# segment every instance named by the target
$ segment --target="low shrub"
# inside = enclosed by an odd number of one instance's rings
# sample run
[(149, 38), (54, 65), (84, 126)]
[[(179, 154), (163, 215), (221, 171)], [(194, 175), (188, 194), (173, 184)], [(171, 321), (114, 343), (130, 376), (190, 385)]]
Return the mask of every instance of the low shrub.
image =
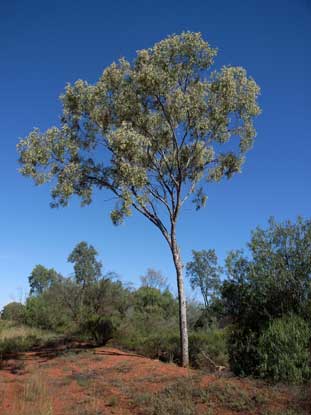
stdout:
[(179, 361), (180, 357), (179, 334), (176, 332), (171, 333), (163, 332), (164, 333), (155, 334), (150, 336), (145, 339), (142, 345), (143, 353), (152, 358), (158, 358), (163, 361), (174, 362)]
[(311, 330), (307, 323), (301, 317), (294, 315), (289, 315), (271, 322), (268, 327), (261, 335), (259, 339), (258, 350), (260, 362), (259, 369), (259, 375), (277, 382), (296, 383), (301, 383), (310, 378), (311, 374), (309, 345), (310, 345)]
[(11, 322), (6, 322), (4, 325), (1, 321), (0, 330), (0, 355), (5, 356), (6, 354), (22, 352), (30, 350), (34, 347), (41, 346), (52, 340), (55, 340), (56, 338), (55, 334), (41, 330), (32, 328), (25, 326), (18, 326)]
[(130, 325), (128, 326), (122, 326), (116, 333), (114, 340), (115, 346), (128, 350), (134, 351), (150, 358), (157, 358), (163, 361), (178, 361), (180, 355), (179, 348), (179, 335), (177, 331), (173, 330), (174, 331), (163, 330), (154, 334), (148, 334), (144, 332), (135, 330), (135, 328)]
[(146, 413), (150, 415), (197, 415), (195, 399), (200, 392), (188, 377), (187, 379), (181, 379), (178, 381), (173, 383), (165, 388), (161, 391), (148, 397), (148, 404), (146, 407)]
[(228, 362), (227, 347), (227, 334), (226, 330), (211, 327), (208, 329), (203, 331), (191, 332), (189, 336), (189, 352), (191, 365), (195, 367), (204, 369), (205, 368), (212, 369), (211, 364), (211, 360), (217, 365), (226, 366)]
[[(144, 335), (129, 329), (125, 335), (124, 331), (116, 334), (116, 345), (126, 349), (135, 351), (151, 358), (157, 358), (163, 361), (176, 363), (180, 361), (180, 337), (177, 329), (171, 331), (163, 330), (154, 334), (148, 335)], [(228, 360), (226, 339), (227, 335), (226, 331), (222, 329), (210, 328), (206, 330), (189, 332), (189, 347), (190, 363), (193, 367), (200, 368), (211, 368), (209, 358), (217, 365), (227, 365)]]
[(113, 338), (114, 328), (111, 320), (102, 317), (96, 316), (92, 316), (82, 323), (81, 328), (82, 332), (88, 335), (95, 341), (97, 345), (105, 345), (109, 340)]

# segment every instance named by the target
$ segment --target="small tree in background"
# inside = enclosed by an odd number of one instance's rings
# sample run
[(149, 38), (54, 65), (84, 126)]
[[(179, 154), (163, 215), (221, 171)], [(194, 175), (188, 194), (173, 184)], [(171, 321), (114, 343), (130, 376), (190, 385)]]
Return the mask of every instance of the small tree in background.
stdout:
[(54, 284), (59, 280), (60, 276), (54, 269), (48, 269), (42, 265), (36, 265), (28, 278), (30, 287), (30, 295), (40, 295)]
[(98, 253), (92, 245), (89, 245), (83, 241), (78, 243), (68, 257), (68, 262), (74, 263), (74, 273), (75, 281), (80, 285), (84, 287), (93, 283), (97, 281), (101, 276), (101, 272), (102, 266), (101, 262), (96, 259)]
[(25, 323), (25, 305), (19, 302), (11, 302), (4, 306), (1, 312), (1, 319), (5, 320), (9, 320), (20, 323)]
[(155, 288), (161, 291), (168, 289), (168, 283), (167, 279), (161, 272), (161, 271), (150, 268), (148, 268), (146, 274), (145, 274), (140, 277), (142, 287), (146, 287)]
[(66, 206), (70, 197), (75, 194), (81, 197), (83, 205), (91, 203), (94, 189), (106, 189), (111, 191), (117, 199), (116, 208), (110, 213), (113, 223), (118, 224), (135, 209), (159, 229), (171, 251), (176, 271), (178, 291), (182, 365), (187, 366), (189, 362), (186, 305), (181, 254), (177, 240), (176, 229), (182, 206), (190, 198), (198, 210), (204, 205), (207, 198), (205, 191), (206, 183), (228, 178), (241, 171), (245, 153), (252, 146), (255, 135), (252, 119), (260, 113), (257, 101), (259, 89), (254, 80), (248, 77), (244, 68), (227, 66), (216, 72), (209, 71), (218, 50), (211, 47), (199, 33), (185, 32), (179, 35), (170, 36), (156, 44), (152, 48), (139, 51), (132, 63), (123, 58), (108, 67), (94, 86), (80, 80), (73, 85), (68, 85), (62, 98), (63, 110), (60, 127), (52, 127), (42, 134), (37, 128), (18, 144), (22, 174), (32, 177), (38, 185), (51, 181), (55, 184), (52, 193), (53, 201), (52, 206)]
[(189, 278), (191, 286), (193, 290), (199, 289), (203, 299), (204, 303), (205, 311), (207, 311), (209, 307), (211, 299), (219, 292), (220, 284), (220, 277), (222, 269), (217, 263), (218, 259), (216, 253), (214, 249), (208, 249), (210, 250), (192, 251), (193, 260), (187, 263), (186, 268), (186, 273)]

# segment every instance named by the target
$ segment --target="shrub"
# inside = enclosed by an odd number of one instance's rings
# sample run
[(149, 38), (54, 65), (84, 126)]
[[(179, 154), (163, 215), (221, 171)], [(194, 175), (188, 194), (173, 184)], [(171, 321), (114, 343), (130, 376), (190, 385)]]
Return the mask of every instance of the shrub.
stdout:
[(294, 315), (289, 315), (271, 322), (268, 327), (261, 335), (259, 341), (258, 350), (260, 361), (259, 371), (261, 376), (269, 378), (275, 381), (279, 381), (291, 383), (301, 383), (309, 378), (311, 374), (310, 363), (309, 345), (311, 333), (310, 327), (301, 317)]
[(149, 334), (142, 330), (135, 330), (135, 326), (130, 325), (122, 325), (117, 331), (114, 340), (115, 346), (134, 351), (151, 358), (157, 358), (163, 361), (178, 361), (180, 356), (179, 343), (179, 335), (176, 329), (169, 331), (167, 329), (155, 332), (151, 332), (154, 334)]
[(228, 348), (229, 362), (231, 370), (238, 376), (255, 375), (259, 363), (258, 346), (258, 332), (247, 328), (242, 328), (237, 326), (232, 328), (229, 336), (228, 337)]
[(267, 229), (256, 228), (247, 247), (247, 254), (242, 251), (231, 251), (226, 259), (226, 272), (228, 277), (224, 282), (221, 290), (224, 314), (234, 325), (234, 329), (229, 339), (229, 350), (231, 369), (237, 374), (253, 374), (257, 376), (261, 358), (258, 353), (258, 345), (259, 339), (271, 322), (291, 313), (297, 315), (306, 320), (310, 319), (311, 303), (311, 221), (298, 218), (296, 224), (289, 221), (278, 223), (271, 218)]
[(30, 326), (35, 327), (42, 329), (53, 329), (52, 319), (53, 315), (49, 309), (49, 304), (44, 300), (43, 295), (39, 297), (28, 297), (26, 304), (26, 324)]
[(25, 307), (22, 303), (16, 302), (12, 302), (4, 306), (4, 307), (1, 313), (1, 318), (4, 320), (9, 320), (17, 322), (22, 324), (25, 323)]
[(148, 402), (148, 406), (147, 413), (151, 415), (196, 415), (196, 409), (194, 399), (195, 396), (198, 392), (194, 387), (190, 379), (180, 379), (180, 380), (168, 386), (160, 392), (152, 396)]
[[(180, 362), (180, 339), (177, 327), (172, 330), (162, 330), (150, 335), (140, 333), (136, 331), (130, 330), (125, 334), (124, 329), (117, 333), (117, 345), (152, 358), (157, 358), (163, 361), (172, 362)], [(226, 331), (214, 328), (209, 329), (196, 332), (194, 331), (189, 333), (189, 345), (190, 363), (193, 367), (202, 368), (210, 367), (210, 364), (206, 357), (206, 355), (214, 361), (216, 365), (227, 365), (227, 359)]]
[(1, 324), (0, 329), (0, 355), (5, 355), (11, 353), (15, 353), (27, 351), (31, 349), (36, 346), (41, 346), (56, 338), (55, 334), (37, 329), (24, 326), (17, 326), (11, 323), (6, 325)]
[(105, 345), (113, 337), (114, 329), (112, 322), (108, 319), (98, 316), (94, 316), (89, 318), (81, 324), (82, 331), (91, 336), (95, 341), (97, 345)]
[(200, 368), (211, 368), (210, 362), (206, 356), (211, 359), (216, 365), (220, 365), (224, 366), (228, 363), (227, 348), (227, 335), (226, 330), (212, 327), (206, 330), (195, 332), (190, 333), (189, 338), (189, 347), (190, 361), (192, 366)]
[(158, 358), (163, 361), (174, 362), (179, 361), (180, 357), (180, 338), (177, 331), (172, 333), (164, 332), (152, 335), (145, 339), (142, 345), (144, 354), (152, 358)]

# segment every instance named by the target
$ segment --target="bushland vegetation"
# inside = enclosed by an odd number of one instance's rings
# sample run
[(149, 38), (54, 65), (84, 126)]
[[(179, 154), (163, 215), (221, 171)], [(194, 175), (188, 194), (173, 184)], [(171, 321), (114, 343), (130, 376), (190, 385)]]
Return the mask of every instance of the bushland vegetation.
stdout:
[[(296, 222), (278, 223), (271, 218), (267, 227), (255, 229), (245, 251), (237, 250), (228, 253), (224, 267), (220, 267), (214, 250), (193, 251), (193, 256), (187, 265), (187, 274), (191, 287), (202, 294), (202, 302), (192, 300), (187, 303), (190, 363), (192, 367), (216, 371), (228, 368), (237, 375), (264, 378), (270, 381), (301, 384), (310, 380), (311, 296), (311, 221), (298, 218)], [(149, 269), (141, 278), (141, 284), (137, 289), (123, 283), (115, 272), (104, 273), (95, 248), (85, 242), (79, 242), (67, 258), (73, 265), (74, 273), (66, 278), (56, 271), (37, 264), (29, 276), (29, 295), (24, 304), (13, 302), (3, 307), (0, 324), (0, 356), (33, 348), (57, 338), (75, 339), (97, 345), (113, 344), (121, 348), (165, 361), (179, 363), (181, 359), (178, 318), (178, 299), (169, 289), (168, 281), (159, 270)]]

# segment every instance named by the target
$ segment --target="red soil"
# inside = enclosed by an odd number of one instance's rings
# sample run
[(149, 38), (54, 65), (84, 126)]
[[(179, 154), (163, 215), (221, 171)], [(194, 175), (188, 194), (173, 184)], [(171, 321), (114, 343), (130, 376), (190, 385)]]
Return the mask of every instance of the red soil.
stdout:
[[(207, 389), (212, 384), (217, 386), (232, 385), (239, 390), (243, 390), (256, 399), (258, 392), (265, 395), (265, 403), (258, 406), (258, 411), (256, 405), (248, 410), (239, 410), (239, 414), (261, 414), (269, 409), (270, 413), (282, 413), (281, 410), (289, 407), (290, 403), (294, 398), (286, 389), (279, 389), (275, 392), (262, 383), (230, 377), (221, 377), (214, 375), (204, 375), (200, 372), (165, 363), (115, 349), (106, 347), (93, 349), (82, 349), (78, 347), (69, 350), (64, 348), (50, 349), (22, 354), (4, 362), (0, 371), (0, 415), (7, 415), (123, 415), (146, 414), (146, 400), (177, 380), (184, 379), (188, 382), (197, 382), (202, 389)], [(218, 399), (212, 399), (212, 406), (208, 412), (210, 403), (197, 402), (197, 412), (203, 415), (207, 413), (226, 415), (238, 413), (216, 397)], [(139, 400), (142, 396), (145, 401)]]

